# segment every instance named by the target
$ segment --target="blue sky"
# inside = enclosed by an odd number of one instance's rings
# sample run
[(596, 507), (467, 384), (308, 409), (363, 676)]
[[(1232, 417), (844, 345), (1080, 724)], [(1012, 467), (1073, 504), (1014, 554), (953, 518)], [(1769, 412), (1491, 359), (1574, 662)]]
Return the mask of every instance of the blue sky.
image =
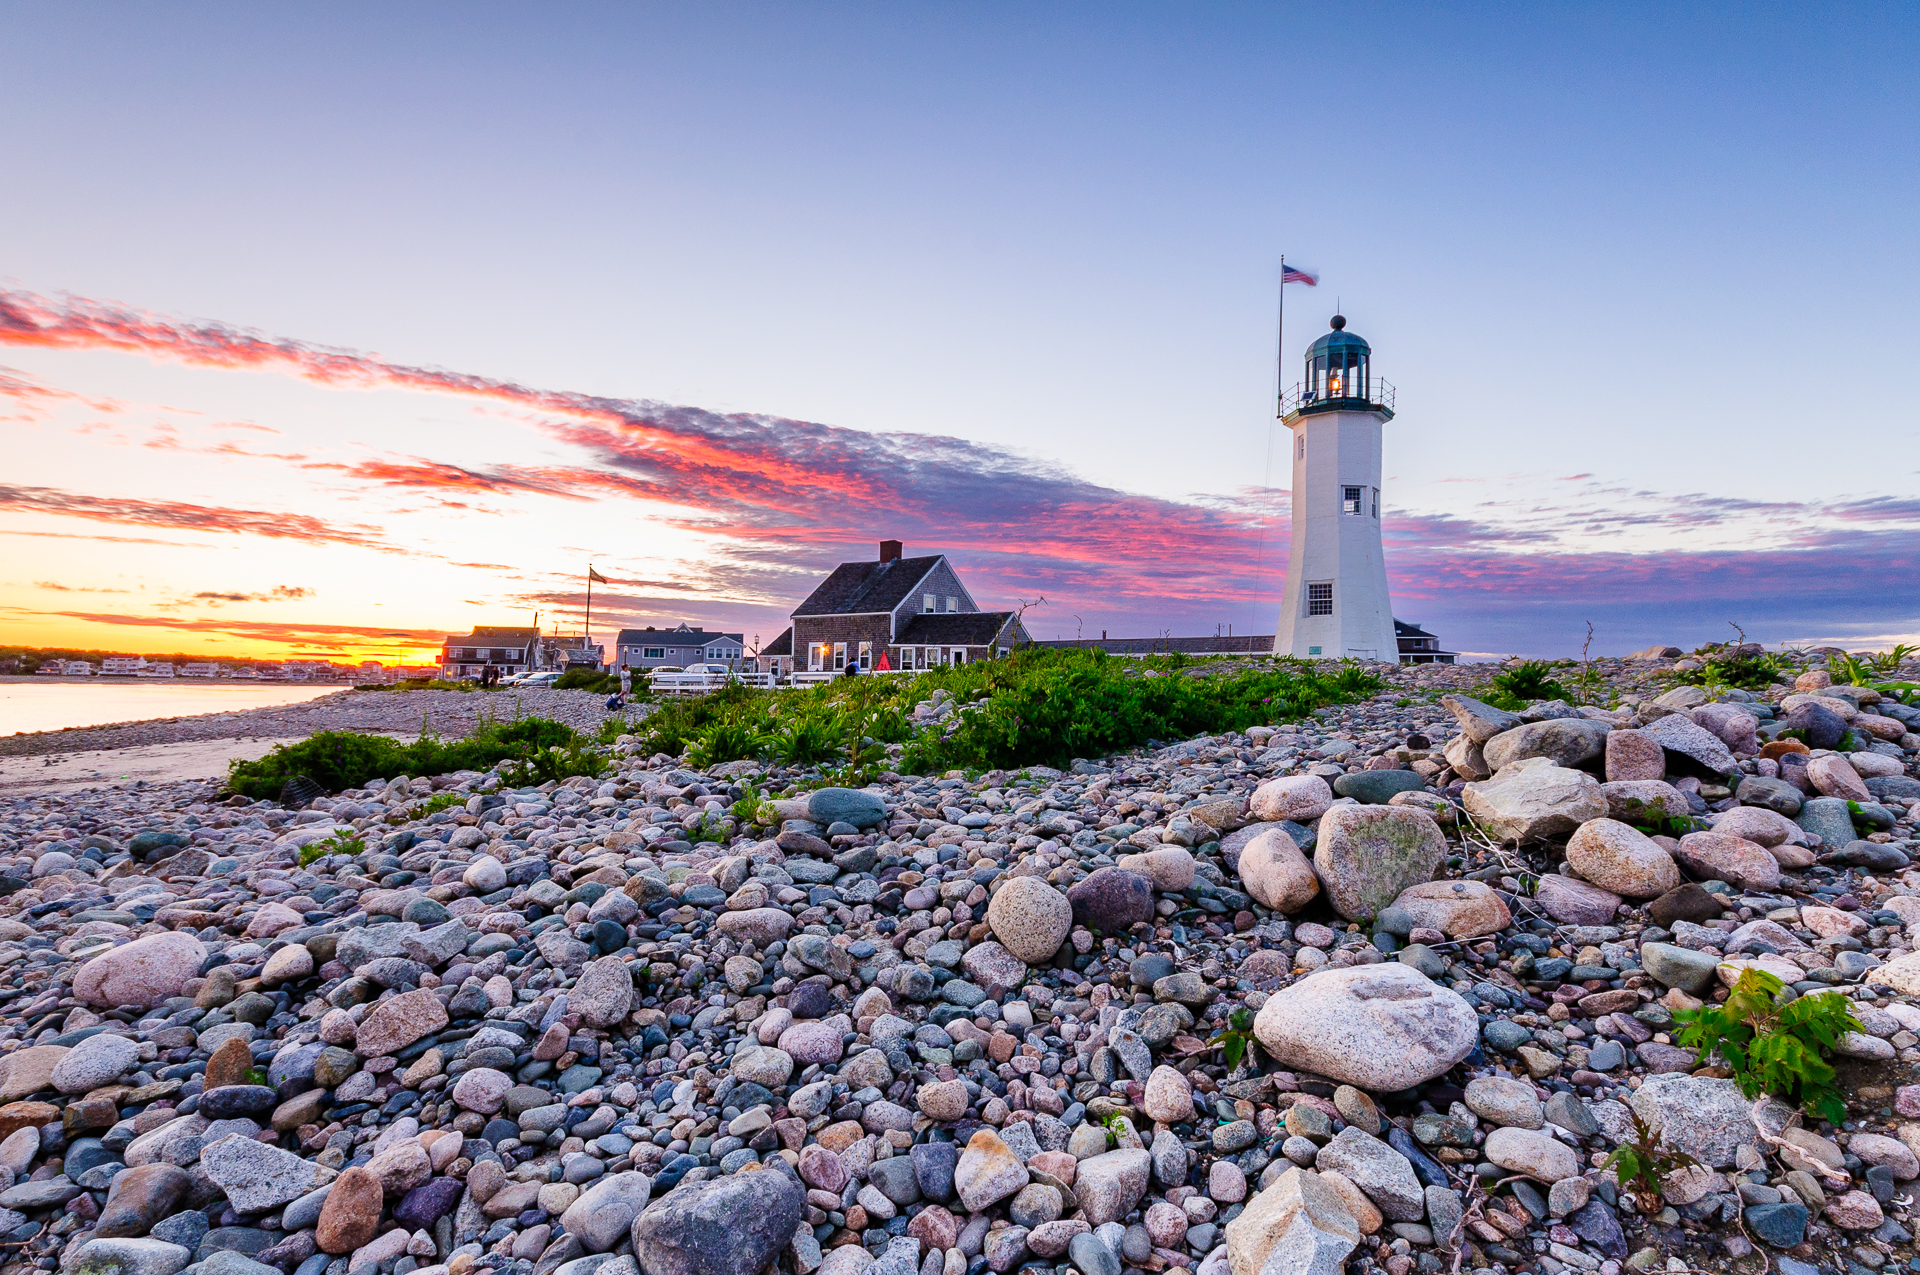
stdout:
[[(1268, 469), (1278, 255), (1321, 271), (1320, 289), (1289, 288), (1287, 379), (1338, 299), (1401, 397), (1388, 437), (1386, 499), (1397, 608), (1464, 650), (1569, 654), (1592, 618), (1604, 650), (1723, 637), (1730, 619), (1766, 641), (1861, 641), (1920, 632), (1920, 448), (1902, 377), (1916, 339), (1916, 13), (1895, 7), (1101, 6), (419, 7), (310, 9), (14, 6), (0, 22), (0, 283), (42, 297), (74, 296), (538, 388), (766, 418), (863, 432), (892, 441), (884, 459), (856, 445), (829, 460), (905, 504), (911, 548), (950, 548), (988, 602), (1048, 592), (1031, 627), (1136, 632), (1270, 629), (1283, 565), (1284, 461)], [(484, 620), (488, 607), (571, 604), (554, 558), (579, 551), (628, 567), (627, 615), (773, 628), (823, 566), (898, 528), (864, 518), (724, 518), (684, 490), (670, 504), (596, 492), (563, 511), (508, 501), (487, 514), (487, 537), (539, 554), (430, 589), (389, 559), (355, 572), (420, 631)], [(173, 353), (0, 345), (0, 363), (41, 388), (141, 405), (120, 444), (141, 448), (174, 407), (261, 422), (313, 457), (331, 447), (494, 472), (524, 464), (614, 465), (613, 451), (474, 426), (471, 404), (429, 394), (350, 401), (279, 372), (154, 367)], [(307, 470), (256, 459), (185, 469), (148, 491), (134, 465), (108, 490), (74, 460), (73, 433), (98, 422), (79, 409), (12, 418), (18, 483), (101, 499), (193, 496), (196, 506), (322, 512), (343, 496)], [(195, 554), (47, 541), (68, 580), (132, 571), (150, 594), (194, 595)], [(1101, 513), (1198, 584), (1158, 591), (1113, 547), (1059, 546), (1062, 512), (1092, 490), (1119, 494)], [(248, 613), (261, 632), (305, 607), (305, 624), (371, 605), (363, 592), (287, 581), (311, 595)], [(401, 538), (462, 538), (457, 509), (407, 531), (429, 502), (400, 498), (359, 520)], [(0, 529), (72, 528), (104, 507), (46, 500), (0, 507)], [(74, 608), (1, 571), (8, 632)], [(1066, 504), (1034, 489), (1030, 523), (1006, 501), (1008, 468), (1056, 481)], [(1241, 536), (1233, 550), (1182, 533), (1194, 508)]]

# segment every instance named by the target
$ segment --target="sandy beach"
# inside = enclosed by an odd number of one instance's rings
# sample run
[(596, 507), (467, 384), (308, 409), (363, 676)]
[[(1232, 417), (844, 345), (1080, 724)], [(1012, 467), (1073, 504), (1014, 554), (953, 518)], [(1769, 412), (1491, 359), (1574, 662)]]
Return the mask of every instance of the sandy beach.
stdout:
[(443, 737), (465, 737), (483, 720), (535, 716), (551, 718), (591, 732), (607, 718), (603, 696), (583, 691), (531, 689), (488, 692), (429, 691), (363, 692), (344, 690), (302, 703), (108, 724), (75, 729), (0, 736), (0, 792), (15, 794), (68, 791), (106, 785), (216, 778), (225, 776), (230, 760), (258, 758), (277, 744), (295, 741), (325, 730), (347, 730), (412, 739), (424, 727)]

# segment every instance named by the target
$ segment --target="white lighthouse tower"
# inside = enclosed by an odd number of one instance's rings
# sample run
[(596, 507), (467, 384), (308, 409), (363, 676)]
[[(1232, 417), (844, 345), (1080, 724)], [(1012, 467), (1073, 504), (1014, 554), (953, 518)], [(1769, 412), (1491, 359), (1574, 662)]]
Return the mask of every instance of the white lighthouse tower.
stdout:
[(1353, 658), (1397, 663), (1398, 650), (1385, 570), (1380, 520), (1383, 424), (1394, 416), (1392, 386), (1372, 375), (1369, 343), (1346, 329), (1345, 317), (1334, 315), (1330, 327), (1306, 352), (1305, 381), (1283, 394), (1279, 411), (1292, 436), (1291, 539), (1285, 595), (1276, 630), (1274, 653), (1309, 659)]

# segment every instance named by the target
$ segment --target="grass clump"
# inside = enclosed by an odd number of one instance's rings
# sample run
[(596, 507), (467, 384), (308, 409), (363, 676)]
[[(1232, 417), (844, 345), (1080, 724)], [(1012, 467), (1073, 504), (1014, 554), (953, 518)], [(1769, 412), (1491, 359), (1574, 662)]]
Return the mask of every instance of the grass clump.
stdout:
[(364, 839), (357, 833), (348, 828), (335, 829), (330, 837), (310, 843), (299, 852), (298, 860), (301, 867), (306, 867), (329, 855), (357, 856), (365, 852), (366, 847)]
[(1621, 1192), (1644, 1213), (1657, 1213), (1664, 1203), (1662, 1193), (1667, 1179), (1683, 1169), (1698, 1166), (1698, 1162), (1688, 1154), (1665, 1146), (1661, 1136), (1653, 1131), (1637, 1112), (1633, 1112), (1634, 1139), (1618, 1147), (1607, 1159), (1603, 1167), (1613, 1169)]
[(1716, 1054), (1732, 1071), (1742, 1094), (1751, 1099), (1771, 1093), (1836, 1126), (1846, 1121), (1845, 1103), (1836, 1085), (1836, 1071), (1828, 1060), (1846, 1032), (1864, 1030), (1842, 994), (1821, 992), (1783, 1001), (1783, 981), (1757, 968), (1743, 970), (1724, 1003), (1673, 1014), (1683, 1026), (1676, 1040), (1682, 1047), (1696, 1049), (1702, 1059)]
[[(1026, 648), (1006, 658), (900, 676), (856, 676), (797, 690), (760, 691), (735, 682), (709, 694), (666, 702), (637, 730), (644, 750), (676, 756), (686, 752), (692, 765), (756, 758), (790, 767), (839, 763), (842, 779), (874, 773), (891, 745), (906, 744), (899, 768), (914, 773), (1069, 764), (1073, 758), (1105, 755), (1159, 739), (1173, 739), (1295, 719), (1326, 705), (1366, 698), (1381, 689), (1380, 678), (1354, 663), (1329, 670), (1297, 660), (1198, 677), (1180, 672), (1191, 662), (1177, 656), (1130, 661), (1097, 651)], [(938, 696), (954, 708), (938, 723), (915, 733), (914, 708)]]
[(485, 770), (504, 762), (521, 762), (542, 776), (533, 783), (574, 774), (599, 774), (599, 769), (566, 769), (605, 764), (585, 748), (585, 742), (566, 724), (542, 718), (523, 718), (508, 722), (483, 721), (471, 736), (460, 740), (444, 740), (422, 731), (419, 738), (406, 744), (385, 736), (345, 731), (321, 732), (295, 744), (279, 746), (258, 761), (235, 761), (230, 768), (227, 789), (255, 799), (277, 798), (286, 781), (303, 775), (331, 792), (361, 786), (373, 779), (401, 774), (430, 775), (465, 769)]
[(1715, 647), (1695, 654), (1705, 655), (1705, 659), (1699, 668), (1674, 674), (1677, 683), (1712, 688), (1731, 688), (1754, 692), (1770, 688), (1787, 669), (1777, 656), (1763, 652), (1743, 652), (1737, 648)]

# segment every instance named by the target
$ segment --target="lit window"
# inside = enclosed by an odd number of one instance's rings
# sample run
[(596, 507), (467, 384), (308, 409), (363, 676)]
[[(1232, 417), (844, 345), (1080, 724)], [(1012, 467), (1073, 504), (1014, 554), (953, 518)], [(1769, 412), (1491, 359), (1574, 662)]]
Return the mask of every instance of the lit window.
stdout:
[(808, 669), (814, 672), (822, 671), (826, 652), (825, 644), (812, 642), (809, 646)]
[(934, 613), (937, 608), (937, 599), (935, 595), (927, 594), (923, 596), (923, 609), (924, 613)]
[(1333, 615), (1333, 584), (1330, 582), (1308, 583), (1308, 605), (1307, 612), (1309, 616)]
[(950, 613), (958, 613), (959, 609), (958, 598), (953, 596), (946, 597), (946, 610)]
[(871, 651), (873, 646), (870, 641), (860, 641), (858, 649), (858, 665), (863, 671), (868, 670), (872, 667)]
[(846, 667), (847, 651), (847, 645), (844, 641), (833, 644), (833, 669), (838, 672)]
[(1359, 515), (1363, 513), (1362, 505), (1364, 488), (1357, 486), (1344, 486), (1342, 490), (1342, 513), (1348, 515)]

